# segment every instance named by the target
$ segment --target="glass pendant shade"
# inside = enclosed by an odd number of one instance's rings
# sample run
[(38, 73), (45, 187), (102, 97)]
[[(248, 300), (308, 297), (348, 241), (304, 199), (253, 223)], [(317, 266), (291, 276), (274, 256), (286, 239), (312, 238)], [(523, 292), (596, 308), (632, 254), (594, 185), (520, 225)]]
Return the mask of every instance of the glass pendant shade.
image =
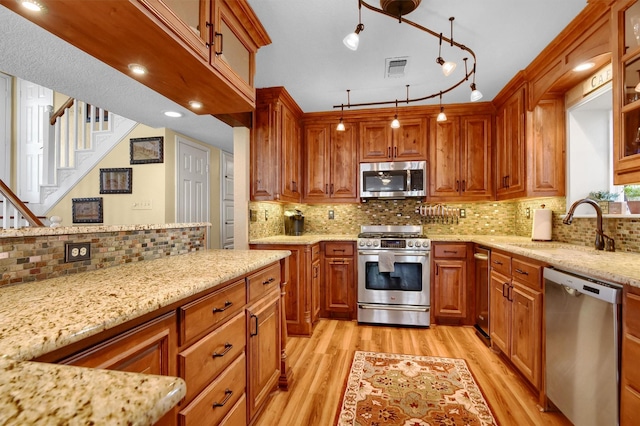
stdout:
[(394, 119), (391, 123), (391, 128), (396, 129), (400, 127), (400, 123), (397, 117), (397, 115), (395, 115)]
[(447, 61), (442, 64), (442, 71), (445, 76), (448, 76), (452, 74), (456, 67), (456, 63), (455, 62)]
[(634, 91), (636, 92), (640, 92), (640, 83), (639, 83), (635, 86)]
[(341, 118), (336, 128), (337, 131), (345, 131), (345, 126), (343, 122), (343, 119)]
[(477, 89), (475, 84), (474, 82), (471, 86), (471, 90), (472, 90), (470, 97), (470, 101), (473, 102), (475, 102), (479, 100), (483, 97), (483, 94), (478, 90)]
[(351, 50), (356, 51), (358, 47), (359, 43), (359, 35), (354, 32), (347, 35), (343, 40), (344, 45)]
[(437, 122), (443, 122), (447, 120), (446, 114), (444, 112), (444, 108), (441, 107), (441, 110), (437, 117)]

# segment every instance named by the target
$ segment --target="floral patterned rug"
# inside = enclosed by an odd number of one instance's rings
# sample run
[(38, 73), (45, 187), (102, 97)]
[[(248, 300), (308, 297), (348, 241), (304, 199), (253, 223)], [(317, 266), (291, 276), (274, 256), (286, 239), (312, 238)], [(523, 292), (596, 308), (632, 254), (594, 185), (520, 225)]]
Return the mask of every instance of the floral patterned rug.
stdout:
[(337, 419), (338, 426), (371, 426), (394, 425), (410, 426), (463, 425), (468, 426), (497, 424), (478, 386), (475, 382), (464, 360), (460, 359), (356, 351), (349, 375), (340, 413)]

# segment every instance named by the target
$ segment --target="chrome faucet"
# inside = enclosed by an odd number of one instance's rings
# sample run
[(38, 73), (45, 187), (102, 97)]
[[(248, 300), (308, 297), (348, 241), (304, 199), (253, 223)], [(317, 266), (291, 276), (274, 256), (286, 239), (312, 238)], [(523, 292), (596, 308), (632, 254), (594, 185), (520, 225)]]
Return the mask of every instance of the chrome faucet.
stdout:
[(598, 250), (615, 251), (615, 243), (614, 239), (604, 234), (602, 226), (603, 222), (602, 210), (597, 202), (591, 199), (580, 199), (573, 203), (570, 208), (563, 221), (564, 224), (569, 225), (572, 223), (574, 212), (577, 206), (584, 203), (591, 205), (596, 210), (597, 218), (595, 245), (595, 249)]

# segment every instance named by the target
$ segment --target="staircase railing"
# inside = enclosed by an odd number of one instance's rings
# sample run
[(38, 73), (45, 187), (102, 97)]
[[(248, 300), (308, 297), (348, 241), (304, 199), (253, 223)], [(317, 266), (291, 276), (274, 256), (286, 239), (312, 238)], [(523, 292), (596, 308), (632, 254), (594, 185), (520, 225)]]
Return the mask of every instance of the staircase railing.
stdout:
[[(0, 200), (2, 203), (2, 229), (8, 229), (13, 228), (18, 229), (27, 226), (41, 227), (45, 226), (40, 220), (13, 192), (1, 179), (0, 182)], [(14, 226), (10, 226), (12, 222)]]
[(112, 128), (113, 116), (109, 111), (91, 105), (70, 97), (57, 111), (51, 112), (48, 142), (44, 144), (43, 153), (43, 175), (42, 180), (44, 185), (57, 185), (57, 169), (74, 168), (76, 159), (76, 151), (86, 151), (92, 149), (93, 134), (110, 132)]

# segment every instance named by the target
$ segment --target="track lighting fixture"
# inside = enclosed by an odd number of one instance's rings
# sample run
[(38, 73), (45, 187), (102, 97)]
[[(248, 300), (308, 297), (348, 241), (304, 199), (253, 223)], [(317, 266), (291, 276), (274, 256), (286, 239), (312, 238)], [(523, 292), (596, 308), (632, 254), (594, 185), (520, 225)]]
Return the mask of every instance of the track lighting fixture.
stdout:
[[(443, 73), (447, 76), (451, 75), (456, 67), (455, 62), (445, 61), (441, 54), (441, 49), (443, 41), (460, 50), (467, 53), (473, 61), (473, 67), (468, 72), (465, 58), (465, 75), (458, 81), (446, 88), (432, 94), (411, 99), (407, 95), (406, 103), (421, 102), (439, 96), (441, 101), (442, 95), (451, 91), (467, 81), (473, 75), (471, 100), (475, 101), (481, 98), (482, 94), (477, 89), (475, 83), (475, 71), (476, 57), (474, 52), (468, 47), (453, 40), (453, 25), (454, 17), (449, 18), (451, 30), (450, 38), (444, 37), (442, 33), (438, 33), (406, 18), (405, 15), (415, 9), (419, 4), (420, 0), (411, 0), (412, 8), (408, 9), (403, 7), (403, 0), (386, 0), (380, 3), (382, 8), (375, 7), (363, 0), (358, 0), (359, 21), (354, 32), (343, 40), (344, 44), (351, 50), (356, 50), (358, 46), (359, 35), (364, 29), (361, 16), (361, 11), (363, 6), (367, 9), (398, 20), (398, 22), (409, 25), (421, 31), (439, 39), (439, 55), (435, 62), (440, 65)], [(332, 108), (343, 108), (377, 106), (393, 104), (397, 105), (398, 99), (381, 101), (352, 104), (351, 103), (335, 105)], [(443, 108), (441, 104), (441, 112), (444, 117)]]
[(344, 45), (351, 50), (356, 51), (359, 45), (359, 33), (364, 30), (364, 26), (361, 21), (361, 9), (363, 3), (359, 2), (358, 9), (359, 18), (359, 22), (355, 29), (353, 33), (351, 33), (344, 37), (343, 42)]
[(441, 91), (439, 95), (440, 97), (440, 112), (437, 117), (436, 121), (439, 122), (443, 122), (447, 120), (446, 114), (444, 112), (444, 108), (442, 104), (442, 93)]
[(394, 118), (392, 122), (391, 123), (391, 128), (396, 129), (400, 127), (400, 123), (398, 119), (398, 102), (396, 99), (396, 109)]

